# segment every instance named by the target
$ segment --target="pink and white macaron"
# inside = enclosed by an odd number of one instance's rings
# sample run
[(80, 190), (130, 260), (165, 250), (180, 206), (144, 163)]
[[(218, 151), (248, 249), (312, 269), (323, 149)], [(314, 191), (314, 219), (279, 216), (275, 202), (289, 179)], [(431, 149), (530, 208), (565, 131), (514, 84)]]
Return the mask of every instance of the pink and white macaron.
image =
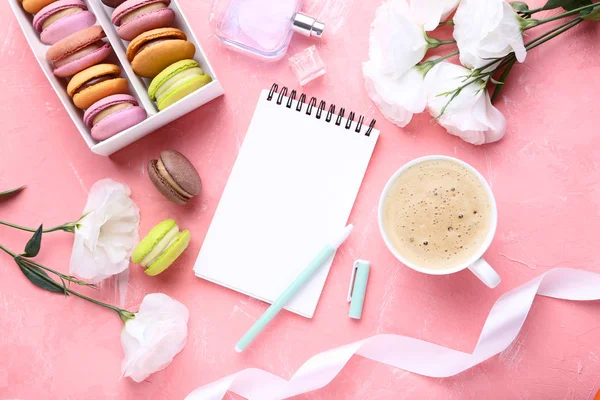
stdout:
[(34, 16), (33, 23), (34, 28), (40, 33), (40, 40), (45, 44), (51, 45), (68, 36), (74, 33), (91, 26), (96, 22), (96, 18), (94, 14), (90, 12), (84, 2), (80, 0), (60, 0), (52, 3), (43, 8)]
[(149, 30), (171, 26), (175, 17), (174, 11), (169, 8), (170, 0), (127, 0), (116, 8), (112, 15), (112, 23), (118, 27), (118, 34), (122, 39), (130, 41), (140, 34)]
[(101, 26), (94, 25), (81, 30), (65, 38), (60, 40), (50, 47), (46, 53), (46, 59), (53, 64), (53, 73), (59, 77), (67, 77), (72, 76), (85, 69), (101, 62), (110, 55), (112, 48), (110, 44), (102, 40), (106, 36)]
[(91, 130), (91, 137), (98, 141), (103, 141), (127, 129), (132, 127), (145, 120), (147, 116), (145, 109), (139, 106), (135, 98), (129, 95), (118, 94), (106, 97), (98, 101), (88, 108), (84, 114), (84, 122)]

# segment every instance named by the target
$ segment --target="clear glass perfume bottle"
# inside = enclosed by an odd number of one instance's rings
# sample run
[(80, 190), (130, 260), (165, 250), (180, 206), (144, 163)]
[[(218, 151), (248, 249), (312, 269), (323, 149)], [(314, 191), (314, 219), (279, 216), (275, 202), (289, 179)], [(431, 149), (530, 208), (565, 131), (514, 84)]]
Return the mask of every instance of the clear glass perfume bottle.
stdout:
[(299, 12), (302, 0), (214, 0), (211, 18), (217, 38), (224, 43), (238, 50), (267, 59), (280, 59), (286, 51), (294, 31), (298, 32), (306, 36), (321, 37), (325, 28), (324, 24), (311, 17)]

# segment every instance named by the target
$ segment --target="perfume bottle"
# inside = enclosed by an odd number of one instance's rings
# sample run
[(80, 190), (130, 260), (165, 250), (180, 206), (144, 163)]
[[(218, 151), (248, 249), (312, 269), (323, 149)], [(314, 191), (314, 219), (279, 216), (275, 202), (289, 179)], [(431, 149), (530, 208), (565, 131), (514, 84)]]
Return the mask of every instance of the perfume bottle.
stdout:
[(320, 38), (323, 33), (325, 25), (310, 16), (300, 13), (300, 0), (214, 0), (211, 19), (217, 38), (222, 42), (238, 50), (266, 59), (280, 59), (286, 51), (294, 32), (298, 32), (304, 35)]

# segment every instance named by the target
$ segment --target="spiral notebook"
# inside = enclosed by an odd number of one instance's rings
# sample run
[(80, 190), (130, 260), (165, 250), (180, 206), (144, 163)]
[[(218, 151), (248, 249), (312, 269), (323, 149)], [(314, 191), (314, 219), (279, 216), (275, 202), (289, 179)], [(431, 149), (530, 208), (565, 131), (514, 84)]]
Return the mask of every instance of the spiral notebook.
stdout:
[[(375, 119), (366, 125), (363, 117), (326, 103), (296, 92), (285, 87), (280, 89), (275, 83), (271, 89), (262, 91), (243, 143), (193, 270), (197, 276), (269, 303), (273, 302), (299, 274), (332, 236), (338, 234), (346, 225), (380, 132), (374, 129)], [(333, 260), (333, 256), (291, 301), (285, 309), (309, 318), (313, 316)]]

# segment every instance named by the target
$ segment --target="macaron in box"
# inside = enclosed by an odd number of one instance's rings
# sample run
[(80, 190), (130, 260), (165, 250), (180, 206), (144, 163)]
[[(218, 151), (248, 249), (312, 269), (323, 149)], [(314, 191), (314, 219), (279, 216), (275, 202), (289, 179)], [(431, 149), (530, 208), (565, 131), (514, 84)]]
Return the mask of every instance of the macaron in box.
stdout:
[(169, 6), (171, 0), (127, 0), (116, 8), (112, 14), (112, 23), (119, 28), (117, 31), (120, 37), (124, 40), (130, 41), (142, 33), (155, 29), (160, 28), (170, 27), (173, 22), (175, 17), (175, 12)]
[(101, 26), (95, 25), (79, 31), (63, 39), (58, 41), (49, 48), (46, 53), (46, 58), (54, 67), (53, 73), (59, 77), (67, 77), (72, 76), (85, 69), (101, 62), (107, 58), (111, 52), (111, 45), (102, 39), (106, 36)]
[[(47, 23), (40, 33), (33, 25), (32, 13), (37, 13), (54, 2), (49, 0), (26, 0), (22, 3), (18, 0), (8, 0), (20, 26), (37, 60), (67, 112), (91, 151), (97, 154), (107, 156), (143, 137), (174, 120), (223, 94), (224, 90), (214, 70), (190, 28), (185, 17), (182, 13), (176, 0), (171, 0), (169, 7), (175, 15), (171, 26), (183, 32), (188, 42), (193, 45), (195, 52), (192, 57), (212, 80), (192, 93), (160, 112), (148, 93), (150, 81), (135, 75), (126, 53), (127, 43), (121, 39), (111, 19), (114, 9), (98, 1), (82, 0), (88, 11), (95, 15), (97, 24), (102, 28), (106, 37), (98, 39), (105, 43), (86, 54), (82, 57), (76, 56), (64, 62), (60, 62), (71, 55), (60, 58), (58, 49), (54, 51), (60, 66), (46, 60), (46, 52), (50, 49), (40, 38), (41, 33), (55, 25), (53, 29), (60, 27), (58, 23), (84, 11), (63, 13), (52, 23)], [(94, 124), (90, 128), (84, 121), (84, 113), (73, 102), (67, 91), (68, 80), (54, 74), (53, 70), (67, 78), (92, 66), (80, 60), (91, 53), (103, 48), (105, 44), (110, 46), (108, 50), (108, 57), (95, 62), (115, 64), (122, 70), (120, 76), (128, 81), (129, 93), (137, 103), (137, 107), (144, 109), (148, 117), (141, 122), (101, 142), (92, 135)], [(124, 1), (116, 0), (105, 0), (117, 8)], [(51, 36), (50, 31), (43, 36), (46, 42), (46, 35)], [(74, 52), (82, 50), (79, 46), (73, 46), (79, 49)], [(147, 8), (140, 15), (147, 13)], [(103, 122), (97, 120), (98, 125)]]
[(84, 2), (80, 0), (60, 0), (52, 3), (40, 10), (33, 18), (33, 26), (40, 34), (40, 40), (46, 44), (51, 45), (81, 30), (92, 26), (96, 21), (95, 15), (88, 10)]
[(126, 53), (128, 59), (131, 63), (134, 72), (138, 75), (147, 78), (153, 78), (170, 65), (180, 60), (193, 58), (195, 51), (195, 47), (191, 42), (187, 41), (187, 37), (181, 30), (171, 27), (154, 29), (143, 33), (134, 38), (128, 45)]
[(100, 141), (105, 140), (144, 121), (147, 115), (145, 110), (138, 106), (136, 99), (127, 94), (114, 94), (99, 100), (90, 106), (86, 111), (84, 115), (84, 122), (91, 130), (91, 134), (94, 139)]

